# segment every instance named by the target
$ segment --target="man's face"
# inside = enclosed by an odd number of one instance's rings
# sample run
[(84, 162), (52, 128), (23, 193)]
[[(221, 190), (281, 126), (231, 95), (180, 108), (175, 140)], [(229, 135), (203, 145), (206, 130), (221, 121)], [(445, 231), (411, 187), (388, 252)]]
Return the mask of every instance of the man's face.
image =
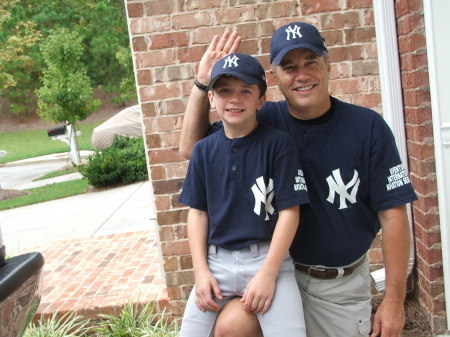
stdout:
[(293, 116), (302, 119), (309, 119), (319, 117), (329, 109), (330, 105), (328, 86), (330, 65), (323, 56), (318, 56), (308, 49), (300, 48), (290, 51), (285, 55), (280, 64), (276, 67), (274, 75), (280, 90), (288, 103), (289, 111)]
[(265, 101), (265, 96), (260, 97), (260, 91), (258, 85), (250, 85), (236, 78), (228, 76), (222, 76), (215, 82), (213, 90), (208, 93), (210, 101), (212, 107), (216, 108), (217, 112), (224, 123), (225, 129), (229, 126), (239, 129), (245, 132), (254, 128), (256, 124), (256, 110), (261, 108)]

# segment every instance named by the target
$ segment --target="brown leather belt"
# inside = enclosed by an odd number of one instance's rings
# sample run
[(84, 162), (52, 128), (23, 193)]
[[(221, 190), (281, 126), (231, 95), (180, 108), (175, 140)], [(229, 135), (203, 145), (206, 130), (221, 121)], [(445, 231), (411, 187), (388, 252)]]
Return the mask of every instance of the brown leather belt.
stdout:
[(364, 258), (359, 259), (356, 263), (350, 266), (343, 268), (338, 267), (336, 268), (318, 268), (306, 265), (295, 263), (295, 268), (300, 271), (312, 276), (312, 277), (320, 279), (333, 279), (338, 278), (352, 274), (355, 269), (361, 265), (365, 260), (365, 256)]

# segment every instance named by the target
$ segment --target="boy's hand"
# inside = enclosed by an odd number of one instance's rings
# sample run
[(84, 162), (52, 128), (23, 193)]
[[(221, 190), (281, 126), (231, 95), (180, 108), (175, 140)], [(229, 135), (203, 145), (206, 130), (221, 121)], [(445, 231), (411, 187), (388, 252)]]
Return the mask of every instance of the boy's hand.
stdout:
[(267, 312), (271, 304), (274, 294), (276, 281), (276, 277), (268, 274), (265, 274), (260, 271), (255, 275), (249, 283), (242, 297), (241, 301), (244, 305), (244, 310), (256, 313), (260, 312), (262, 314)]
[(236, 52), (239, 46), (241, 39), (237, 32), (230, 33), (227, 29), (222, 35), (221, 39), (216, 35), (214, 36), (212, 41), (203, 56), (200, 62), (197, 75), (197, 79), (202, 83), (206, 85), (210, 83), (210, 75), (213, 67), (216, 62), (227, 55)]
[(203, 311), (209, 310), (214, 311), (219, 311), (219, 305), (213, 300), (213, 294), (217, 299), (222, 300), (222, 296), (216, 280), (212, 274), (208, 269), (203, 271), (199, 271), (195, 273), (195, 289), (196, 303), (199, 308)]

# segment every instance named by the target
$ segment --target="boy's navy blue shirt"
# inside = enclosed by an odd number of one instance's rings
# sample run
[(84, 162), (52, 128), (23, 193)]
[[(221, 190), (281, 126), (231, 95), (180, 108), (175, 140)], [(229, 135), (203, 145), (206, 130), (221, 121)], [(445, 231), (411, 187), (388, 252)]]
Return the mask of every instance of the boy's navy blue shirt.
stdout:
[(280, 130), (260, 124), (253, 132), (243, 138), (231, 139), (226, 137), (223, 128), (198, 142), (194, 148), (191, 158), (186, 178), (180, 197), (180, 202), (193, 208), (207, 211), (209, 217), (208, 244), (214, 244), (227, 249), (240, 249), (258, 242), (270, 241), (278, 218), (278, 211), (295, 206), (308, 203), (309, 199), (297, 150), (290, 137)]
[(301, 207), (300, 225), (290, 251), (294, 261), (309, 265), (342, 266), (351, 263), (366, 253), (380, 228), (377, 212), (411, 202), (417, 199), (407, 173), (401, 162), (392, 132), (381, 116), (373, 110), (350, 104), (332, 98), (332, 108), (320, 123), (307, 123), (299, 121), (289, 114), (286, 102), (267, 102), (258, 115), (258, 120), (287, 132), (293, 139), (297, 146), (301, 160), (311, 203)]

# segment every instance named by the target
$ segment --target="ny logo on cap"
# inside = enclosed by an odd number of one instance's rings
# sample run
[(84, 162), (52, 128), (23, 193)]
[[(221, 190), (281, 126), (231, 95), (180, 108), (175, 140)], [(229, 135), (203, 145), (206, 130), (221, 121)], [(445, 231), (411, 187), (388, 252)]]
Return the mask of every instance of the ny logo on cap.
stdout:
[(224, 60), (224, 64), (223, 68), (225, 68), (238, 67), (238, 63), (236, 62), (240, 59), (235, 55), (231, 56), (231, 55)]
[(298, 38), (302, 38), (302, 34), (300, 32), (301, 27), (300, 27), (296, 25), (294, 27), (290, 26), (285, 30), (287, 34), (287, 39), (288, 41), (292, 39)]

